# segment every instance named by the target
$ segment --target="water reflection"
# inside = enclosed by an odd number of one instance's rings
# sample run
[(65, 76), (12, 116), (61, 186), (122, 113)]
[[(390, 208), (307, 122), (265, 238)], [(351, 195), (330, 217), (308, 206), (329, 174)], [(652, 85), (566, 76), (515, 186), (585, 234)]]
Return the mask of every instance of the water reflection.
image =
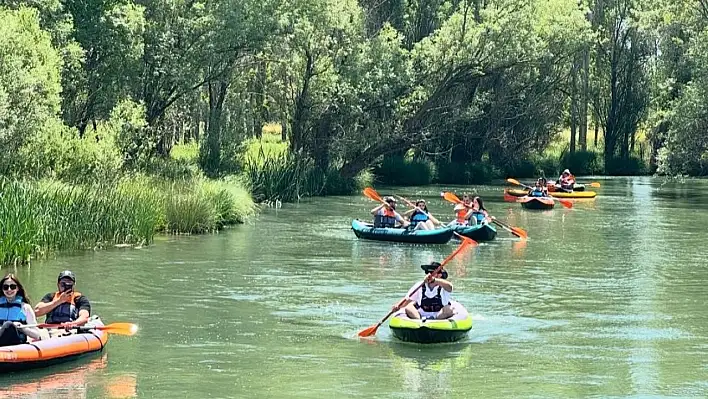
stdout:
[(59, 398), (78, 398), (99, 397), (115, 399), (124, 398), (133, 398), (137, 396), (137, 380), (135, 374), (105, 375), (107, 364), (107, 354), (97, 357), (90, 357), (67, 364), (59, 365), (47, 368), (9, 374), (0, 379), (0, 398), (34, 398), (38, 397)]

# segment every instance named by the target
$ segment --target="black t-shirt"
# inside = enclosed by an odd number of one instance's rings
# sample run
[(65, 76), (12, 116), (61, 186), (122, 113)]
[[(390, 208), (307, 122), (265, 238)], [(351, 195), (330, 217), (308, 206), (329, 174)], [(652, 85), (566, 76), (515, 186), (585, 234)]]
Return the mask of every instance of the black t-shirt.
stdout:
[[(81, 295), (75, 299), (74, 304), (78, 311), (83, 310), (87, 310), (91, 315), (91, 306), (89, 301), (87, 297), (83, 295)], [(46, 303), (51, 303), (54, 298), (55, 293), (48, 293), (42, 298), (41, 302)]]

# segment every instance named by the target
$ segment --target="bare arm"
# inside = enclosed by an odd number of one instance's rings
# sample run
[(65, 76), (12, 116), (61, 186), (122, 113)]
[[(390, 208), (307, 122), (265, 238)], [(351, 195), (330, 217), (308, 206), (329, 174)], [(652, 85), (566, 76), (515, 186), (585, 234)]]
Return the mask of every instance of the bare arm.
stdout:
[[(27, 304), (23, 304), (23, 310), (26, 316), (27, 325), (33, 325), (37, 324), (37, 320), (31, 305)], [(41, 334), (39, 328), (35, 327), (30, 327), (28, 328), (23, 328), (22, 331), (24, 333), (28, 336), (36, 340), (41, 340)]]
[(382, 204), (372, 209), (371, 212), (372, 215), (376, 215), (379, 211), (380, 210), (386, 205)]
[(438, 278), (434, 279), (434, 284), (439, 286), (443, 288), (445, 290), (449, 292), (453, 292), (453, 287), (452, 283), (444, 279), (441, 279)]
[(90, 317), (90, 315), (88, 311), (84, 309), (80, 309), (78, 315), (79, 315), (77, 319), (72, 323), (78, 326), (81, 326), (87, 323)]
[[(45, 315), (53, 310), (62, 303), (65, 301), (62, 298), (66, 295), (64, 294), (63, 294), (58, 298), (54, 299), (49, 302), (40, 302), (35, 305), (34, 312), (36, 317), (40, 317)], [(66, 294), (67, 299), (69, 296), (67, 295)]]

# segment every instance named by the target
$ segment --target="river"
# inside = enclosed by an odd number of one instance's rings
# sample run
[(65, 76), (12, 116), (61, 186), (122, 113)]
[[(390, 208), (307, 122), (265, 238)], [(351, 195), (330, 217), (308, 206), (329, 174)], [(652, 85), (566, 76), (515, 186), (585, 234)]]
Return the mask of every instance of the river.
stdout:
[(248, 398), (377, 397), (410, 398), (441, 397), (708, 397), (708, 307), (705, 303), (708, 276), (706, 243), (708, 220), (708, 181), (666, 182), (661, 178), (601, 179), (596, 200), (577, 201), (572, 210), (526, 211), (516, 204), (502, 202), (502, 185), (468, 188), (435, 186), (396, 188), (395, 193), (413, 198), (426, 197), (433, 215), (452, 215), (452, 206), (439, 197), (440, 190), (475, 191), (484, 198), (491, 214), (527, 230), (530, 239), (524, 244), (500, 229), (497, 240), (483, 244), (455, 260), (448, 267), (456, 298), (473, 313), (474, 325), (465, 341), (447, 345), (421, 346), (396, 342), (385, 323), (372, 341), (357, 339), (356, 332), (377, 322), (423, 274), (419, 264), (444, 259), (456, 245), (418, 246), (357, 240), (350, 228), (351, 218), (366, 218), (374, 203), (362, 196), (317, 198), (265, 211), (249, 223), (214, 235), (158, 237), (152, 246), (61, 254), (16, 270), (35, 300), (55, 289), (56, 275), (65, 268), (77, 274), (77, 288), (91, 299), (94, 311), (107, 322), (136, 322), (141, 328), (135, 337), (111, 336), (103, 355), (42, 370), (0, 376), (0, 397), (51, 397)]

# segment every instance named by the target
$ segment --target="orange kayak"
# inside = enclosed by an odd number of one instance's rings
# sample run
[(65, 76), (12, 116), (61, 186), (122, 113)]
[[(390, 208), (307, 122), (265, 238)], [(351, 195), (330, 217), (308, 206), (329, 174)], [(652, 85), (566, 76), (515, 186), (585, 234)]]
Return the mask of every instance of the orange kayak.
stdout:
[[(78, 332), (67, 336), (56, 337), (38, 341), (34, 341), (27, 344), (0, 347), (0, 372), (15, 371), (44, 367), (54, 364), (72, 360), (84, 355), (102, 351), (108, 340), (108, 333), (103, 331), (88, 329), (82, 329)], [(100, 319), (90, 322), (95, 326), (104, 326)]]
[(522, 207), (529, 209), (542, 210), (553, 209), (555, 202), (554, 200), (548, 197), (534, 197), (526, 196), (518, 199), (517, 202), (521, 203)]

